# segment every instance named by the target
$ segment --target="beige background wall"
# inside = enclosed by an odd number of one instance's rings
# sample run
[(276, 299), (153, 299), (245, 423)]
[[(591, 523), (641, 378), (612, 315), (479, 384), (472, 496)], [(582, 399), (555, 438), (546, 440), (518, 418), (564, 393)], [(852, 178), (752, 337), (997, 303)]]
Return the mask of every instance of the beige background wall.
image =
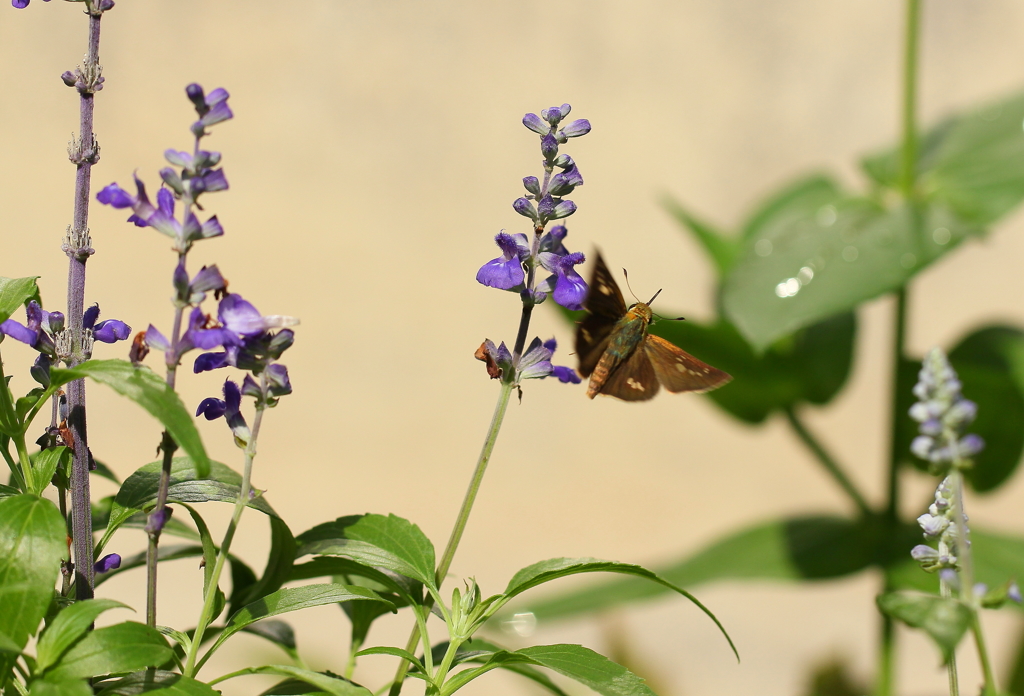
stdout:
[[(567, 101), (595, 130), (568, 148), (586, 178), (569, 225), (571, 248), (588, 251), (596, 244), (631, 273), (638, 295), (664, 286), (664, 306), (698, 319), (709, 315), (712, 276), (699, 251), (656, 204), (669, 191), (712, 220), (733, 226), (757, 198), (810, 167), (824, 168), (857, 185), (856, 156), (894, 139), (901, 12), (897, 1), (703, 0), (562, 3), (506, 2), (121, 0), (103, 22), (104, 91), (98, 96), (97, 131), (103, 151), (93, 190), (115, 180), (127, 185), (134, 168), (154, 187), (165, 147), (187, 148), (192, 113), (182, 89), (189, 82), (229, 88), (236, 120), (218, 127), (208, 146), (222, 151), (232, 190), (206, 199), (228, 233), (195, 249), (190, 266), (216, 261), (237, 290), (267, 313), (295, 314), (303, 321), (288, 362), (296, 392), (267, 418), (254, 480), (297, 532), (344, 513), (391, 511), (416, 521), (440, 547), (448, 535), (497, 393), (471, 354), (484, 337), (513, 341), (518, 315), (516, 298), (478, 286), (473, 275), (496, 251), (491, 239), (499, 229), (527, 230), (510, 206), (525, 175), (538, 173), (537, 139), (518, 123), (523, 113)], [(642, 407), (585, 398), (581, 389), (540, 382), (511, 411), (453, 572), (497, 592), (515, 570), (543, 557), (585, 555), (654, 564), (677, 558), (740, 525), (786, 511), (824, 511), (846, 504), (779, 422), (743, 430), (697, 396), (662, 397)], [(798, 694), (808, 664), (839, 654), (867, 674), (873, 657), (875, 578), (865, 577), (802, 588), (726, 584), (697, 592), (733, 632), (745, 660), (737, 667), (709, 622), (684, 601), (664, 600), (623, 611), (610, 619), (541, 627), (533, 641), (580, 642), (603, 650), (608, 629), (626, 635), (666, 694)], [(66, 263), (58, 248), (71, 211), (72, 167), (65, 161), (64, 144), (77, 125), (77, 99), (57, 78), (84, 54), (84, 19), (76, 6), (35, 1), (25, 12), (0, 7), (2, 276), (40, 275), (49, 308), (61, 306)], [(928, 119), (1024, 85), (1024, 6), (1011, 0), (925, 2), (921, 110)], [(949, 342), (983, 320), (1022, 321), (1024, 229), (1019, 214), (993, 234), (926, 272), (914, 286), (909, 341), (914, 351)], [(96, 208), (90, 224), (98, 253), (90, 263), (89, 298), (136, 328), (169, 326), (172, 256), (163, 236), (125, 224), (123, 212)], [(876, 501), (881, 495), (890, 303), (881, 299), (863, 311), (858, 359), (850, 387), (836, 404), (808, 416)], [(90, 427), (94, 453), (124, 476), (152, 458), (160, 429), (125, 402), (93, 386)], [(341, 669), (347, 627), (339, 611), (328, 606), (296, 617), (299, 639), (313, 667)], [(944, 679), (931, 646), (908, 634), (902, 645), (901, 692), (912, 696), (942, 692)], [(160, 621), (191, 626), (202, 576), (190, 560), (167, 569)], [(1020, 478), (972, 509), (972, 518), (997, 528), (1022, 531)], [(210, 676), (257, 659), (284, 659), (267, 645), (244, 635), (209, 669)], [(1021, 620), (1010, 613), (989, 618), (997, 660), (1006, 662)], [(248, 514), (240, 553), (259, 565), (266, 548), (265, 521)], [(216, 458), (241, 465), (222, 423), (200, 425)], [(189, 405), (219, 390), (221, 373), (179, 379)], [(467, 694), (533, 694), (517, 679), (492, 675)], [(545, 308), (537, 313), (535, 333), (570, 343), (569, 331)], [(137, 573), (105, 586), (143, 608), (142, 575)], [(391, 658), (372, 657), (357, 676), (375, 684), (393, 669)], [(28, 354), (4, 346), (8, 372), (26, 385)], [(404, 617), (373, 634), (381, 641), (404, 642)], [(116, 545), (122, 553), (141, 548), (141, 536), (125, 533)], [(225, 694), (257, 693), (256, 680), (228, 685)], [(965, 652), (965, 684), (974, 679), (973, 656)], [(228, 507), (216, 505), (209, 515), (223, 524)], [(104, 345), (102, 358), (123, 353)]]

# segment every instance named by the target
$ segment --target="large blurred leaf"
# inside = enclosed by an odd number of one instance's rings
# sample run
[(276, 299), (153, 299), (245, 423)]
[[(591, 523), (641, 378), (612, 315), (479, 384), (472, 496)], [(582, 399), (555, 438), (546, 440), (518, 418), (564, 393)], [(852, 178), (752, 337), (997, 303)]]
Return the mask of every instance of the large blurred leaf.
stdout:
[(733, 265), (740, 248), (740, 241), (714, 228), (685, 209), (679, 202), (667, 196), (662, 202), (667, 211), (686, 229), (691, 232), (696, 239), (702, 246), (716, 267), (719, 276), (723, 276)]
[[(35, 299), (38, 303), (40, 296), (36, 281), (39, 276), (13, 279), (0, 276), (0, 323), (17, 314), (28, 301)], [(17, 317), (18, 321), (24, 322), (24, 316)]]
[(806, 402), (820, 405), (829, 402), (843, 386), (851, 370), (856, 326), (856, 316), (851, 312), (826, 319), (803, 329), (787, 340), (778, 342), (759, 355), (731, 324), (723, 320), (714, 325), (702, 325), (695, 322), (659, 321), (652, 326), (651, 333), (661, 336), (690, 352), (701, 359), (731, 374), (733, 381), (708, 395), (715, 403), (735, 417), (749, 423), (760, 423), (773, 412)]
[(0, 633), (14, 641), (20, 649), (25, 646), (30, 635), (34, 635), (53, 597), (55, 581), (58, 577), (62, 555), (66, 552), (66, 530), (64, 521), (57, 507), (50, 501), (31, 494), (23, 494), (0, 500)]
[[(261, 674), (269, 674), (290, 677), (314, 686), (333, 696), (372, 696), (371, 692), (365, 688), (341, 678), (296, 667), (281, 665), (267, 665), (267, 666), (247, 668), (226, 676), (231, 678), (239, 676)], [(272, 691), (269, 693), (317, 693), (312, 691), (292, 691), (284, 692)], [(226, 677), (222, 677), (210, 683), (219, 682)]]
[(974, 457), (974, 468), (968, 472), (968, 478), (974, 489), (981, 492), (993, 490), (1008, 480), (1018, 465), (1024, 452), (1024, 332), (1016, 328), (1001, 326), (989, 326), (975, 331), (961, 340), (949, 354), (949, 358), (963, 385), (963, 395), (978, 404), (977, 418), (968, 430), (981, 436), (985, 442), (985, 449)]
[(850, 310), (865, 301), (903, 286), (912, 276), (979, 229), (966, 224), (939, 203), (922, 204), (919, 208), (901, 206), (886, 210), (870, 200), (835, 192), (831, 195), (802, 198), (765, 220), (756, 234), (747, 240), (740, 259), (723, 283), (722, 298), (725, 313), (757, 350), (765, 349), (777, 339), (821, 319)]
[(885, 613), (913, 627), (922, 629), (933, 639), (943, 655), (944, 661), (948, 662), (960, 640), (966, 631), (971, 620), (971, 612), (969, 608), (956, 599), (911, 592), (893, 592), (877, 597), (878, 607)]
[[(941, 201), (962, 218), (984, 226), (996, 221), (1024, 199), (1024, 135), (1020, 126), (1024, 117), (1024, 93), (1018, 93), (964, 114), (948, 118), (928, 131), (922, 138), (918, 163), (919, 189), (932, 198)], [(863, 160), (864, 169), (877, 183), (890, 188), (898, 188), (898, 150), (889, 150)]]
[(200, 479), (209, 475), (210, 463), (192, 415), (184, 406), (176, 392), (168, 386), (164, 380), (146, 366), (136, 366), (127, 361), (114, 359), (110, 360), (89, 360), (73, 368), (64, 369), (55, 367), (51, 369), (51, 386), (63, 384), (82, 378), (87, 377), (110, 387), (123, 396), (128, 397), (160, 421), (176, 442), (194, 460)]
[[(888, 536), (877, 519), (859, 521), (830, 516), (810, 516), (770, 521), (730, 535), (678, 563), (657, 569), (658, 575), (676, 585), (690, 587), (713, 581), (736, 579), (788, 581), (829, 579), (855, 573), (870, 565), (887, 563)], [(532, 611), (539, 620), (568, 617), (655, 596), (667, 591), (656, 585), (631, 578), (598, 584), (570, 593), (558, 594), (542, 599), (519, 611)], [(908, 554), (920, 531), (908, 526), (900, 532), (893, 548), (906, 547)]]

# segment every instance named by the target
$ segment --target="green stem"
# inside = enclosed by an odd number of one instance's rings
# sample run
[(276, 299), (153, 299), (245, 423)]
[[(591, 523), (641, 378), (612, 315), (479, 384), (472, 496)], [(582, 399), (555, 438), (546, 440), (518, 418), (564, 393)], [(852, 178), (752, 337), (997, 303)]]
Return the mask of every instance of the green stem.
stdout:
[(833, 457), (825, 450), (823, 446), (806, 427), (791, 405), (784, 410), (790, 425), (799, 438), (816, 457), (826, 470), (856, 505), (862, 516), (869, 516), (872, 512), (871, 508), (864, 497)]
[[(229, 554), (231, 544), (242, 514), (250, 501), (250, 484), (253, 460), (256, 454), (256, 443), (266, 406), (258, 402), (253, 426), (245, 452), (245, 461), (239, 494), (235, 504), (233, 514), (217, 556), (193, 639), (187, 657), (183, 674), (189, 677), (194, 677), (197, 670), (196, 659), (204, 634), (210, 623), (214, 619), (213, 612), (221, 574)], [(261, 376), (261, 392), (267, 395), (267, 378), (265, 369)]]
[[(916, 115), (918, 54), (921, 8), (920, 0), (906, 0), (902, 75), (900, 191), (905, 201), (909, 203), (915, 198), (917, 157)], [(885, 523), (888, 528), (887, 538), (894, 539), (899, 523), (900, 488), (899, 483), (900, 463), (904, 457), (898, 437), (904, 414), (900, 412), (899, 376), (905, 353), (907, 302), (907, 287), (897, 290), (892, 354), (893, 366), (890, 423), (890, 451), (888, 471), (888, 490)], [(892, 618), (882, 615), (878, 678), (876, 686), (876, 696), (888, 696), (892, 695), (895, 666), (895, 633)], [(887, 576), (884, 591), (893, 590)]]
[[(510, 399), (514, 385), (503, 380), (501, 386), (498, 399), (486, 437), (471, 480), (447, 545), (439, 563), (435, 575), (436, 583), (439, 588), (446, 576), (462, 537), (499, 433)], [(389, 696), (398, 696), (410, 665), (404, 659), (399, 666), (389, 691)], [(418, 625), (414, 627), (406, 646), (408, 653), (415, 650), (420, 638), (420, 629)], [(425, 607), (433, 606), (429, 598)]]
[(27, 491), (32, 492), (35, 486), (35, 475), (33, 471), (30, 458), (24, 436), (21, 432), (13, 438), (18, 455)]
[[(957, 664), (955, 650), (950, 656), (947, 666), (948, 687), (950, 696), (959, 696), (959, 685)], [(953, 592), (947, 582), (940, 577), (940, 595), (945, 598), (950, 598)]]

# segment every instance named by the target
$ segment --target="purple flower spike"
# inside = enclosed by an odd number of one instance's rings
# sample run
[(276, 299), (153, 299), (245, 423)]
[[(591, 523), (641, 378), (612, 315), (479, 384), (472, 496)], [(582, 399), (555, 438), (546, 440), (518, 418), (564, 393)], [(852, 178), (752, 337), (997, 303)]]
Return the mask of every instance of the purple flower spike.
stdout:
[(585, 261), (585, 255), (579, 251), (559, 258), (556, 284), (552, 295), (555, 302), (567, 309), (575, 311), (583, 308), (582, 304), (586, 297), (587, 291), (587, 284), (573, 267)]
[[(512, 235), (502, 232), (495, 237), (495, 242), (503, 252), (501, 256), (486, 263), (479, 270), (476, 276), (477, 281), (486, 286), (506, 290), (510, 290), (523, 284), (525, 276), (520, 257), (520, 251), (516, 238)], [(525, 245), (525, 236), (523, 241)]]
[(120, 567), (121, 563), (121, 558), (117, 553), (106, 555), (94, 563), (94, 572), (98, 574), (105, 573)]

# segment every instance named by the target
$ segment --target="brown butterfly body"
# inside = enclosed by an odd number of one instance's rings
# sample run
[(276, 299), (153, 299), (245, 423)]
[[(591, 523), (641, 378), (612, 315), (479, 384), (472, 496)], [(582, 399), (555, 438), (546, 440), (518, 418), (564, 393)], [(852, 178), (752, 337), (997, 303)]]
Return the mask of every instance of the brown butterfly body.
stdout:
[(597, 254), (589, 291), (584, 307), (589, 313), (577, 327), (576, 344), (580, 375), (590, 378), (587, 393), (589, 398), (604, 394), (628, 401), (641, 401), (653, 398), (662, 386), (670, 392), (705, 392), (724, 385), (731, 379), (730, 375), (697, 359), (663, 338), (647, 333), (653, 315), (648, 303), (639, 302), (627, 308), (618, 286), (601, 256)]

